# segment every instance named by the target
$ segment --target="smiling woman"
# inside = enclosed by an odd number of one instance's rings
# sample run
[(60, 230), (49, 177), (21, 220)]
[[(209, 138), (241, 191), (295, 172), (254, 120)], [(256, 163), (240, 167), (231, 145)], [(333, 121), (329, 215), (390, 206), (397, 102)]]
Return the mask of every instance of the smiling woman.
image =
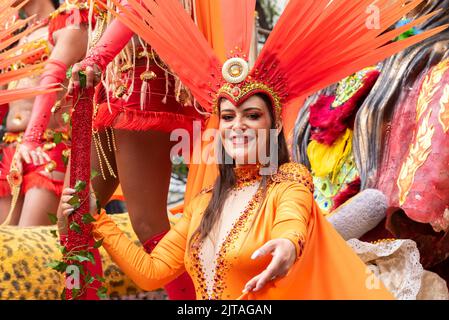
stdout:
[[(255, 1), (222, 0), (226, 55), (225, 62), (213, 51), (177, 0), (158, 1), (154, 0), (131, 1), (120, 7), (118, 0), (113, 0), (119, 7), (118, 19), (146, 40), (170, 68), (191, 91), (198, 104), (218, 117), (224, 151), (232, 159), (232, 163), (218, 164), (218, 176), (213, 186), (203, 190), (186, 205), (182, 218), (160, 241), (149, 255), (129, 241), (104, 212), (95, 216), (94, 234), (121, 268), (142, 288), (151, 289), (162, 286), (186, 271), (193, 278), (197, 299), (392, 299), (391, 295), (379, 281), (367, 288), (367, 281), (376, 278), (326, 220), (313, 199), (313, 185), (311, 175), (303, 165), (289, 162), (283, 154), (285, 144), (272, 142), (260, 134), (274, 128), (281, 138), (282, 110), (296, 99), (314, 91), (438, 32), (441, 28), (393, 44), (389, 42), (403, 30), (387, 31), (387, 24), (378, 30), (367, 30), (363, 13), (372, 1), (319, 0), (290, 1), (251, 70), (248, 61), (253, 25)], [(261, 163), (249, 163), (251, 151), (267, 144), (271, 145), (269, 155), (278, 159), (278, 170), (267, 172)], [(379, 2), (379, 9), (383, 17), (392, 24), (418, 4), (417, 0), (405, 8), (398, 3)], [(76, 191), (68, 189), (64, 191), (62, 221), (74, 210), (69, 201)], [(249, 130), (258, 130), (258, 134), (249, 134)], [(358, 50), (346, 50), (351, 45)], [(267, 102), (257, 94), (267, 97)]]

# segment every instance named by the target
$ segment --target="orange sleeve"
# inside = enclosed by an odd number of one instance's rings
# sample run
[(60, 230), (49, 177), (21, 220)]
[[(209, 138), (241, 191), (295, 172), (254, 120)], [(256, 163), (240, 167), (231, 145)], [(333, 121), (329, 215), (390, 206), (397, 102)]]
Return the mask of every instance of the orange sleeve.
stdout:
[(149, 291), (157, 289), (163, 286), (180, 275), (185, 271), (184, 262), (184, 256), (187, 239), (186, 241), (191, 216), (190, 211), (190, 206), (187, 206), (183, 216), (176, 225), (171, 228), (171, 229), (158, 244), (151, 254), (146, 253), (143, 248), (137, 245), (124, 234), (104, 211), (96, 217), (96, 221), (93, 222), (94, 230), (94, 237), (98, 240), (103, 238), (103, 246), (108, 253), (125, 274), (131, 278), (141, 289)]
[(313, 198), (312, 194), (306, 187), (299, 183), (289, 182), (284, 183), (284, 186), (279, 186), (278, 196), (276, 206), (276, 213), (272, 231), (271, 232), (271, 239), (282, 238), (291, 240), (295, 246), (298, 258), (301, 254), (307, 232), (308, 223), (311, 214)]

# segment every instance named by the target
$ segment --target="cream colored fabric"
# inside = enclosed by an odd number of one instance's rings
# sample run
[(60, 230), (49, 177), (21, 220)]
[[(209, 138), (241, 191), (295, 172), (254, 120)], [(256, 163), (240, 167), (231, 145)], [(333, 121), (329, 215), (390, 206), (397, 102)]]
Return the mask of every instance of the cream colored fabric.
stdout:
[[(437, 275), (424, 270), (420, 262), (420, 256), (415, 242), (411, 240), (400, 240), (386, 241), (375, 244), (360, 241), (356, 239), (352, 239), (347, 242), (353, 249), (367, 266), (376, 274), (390, 292), (392, 292), (397, 299), (402, 300), (429, 299), (440, 299), (449, 300), (449, 294), (445, 281)], [(368, 278), (367, 285), (375, 285), (375, 283), (370, 283)]]
[(248, 204), (255, 194), (259, 186), (259, 182), (246, 187), (238, 191), (232, 191), (226, 200), (223, 209), (223, 213), (209, 236), (203, 242), (200, 255), (202, 267), (206, 278), (207, 292), (211, 295), (215, 281), (214, 279), (218, 254), (223, 243), (234, 224), (239, 218), (243, 212), (242, 208), (246, 208)]

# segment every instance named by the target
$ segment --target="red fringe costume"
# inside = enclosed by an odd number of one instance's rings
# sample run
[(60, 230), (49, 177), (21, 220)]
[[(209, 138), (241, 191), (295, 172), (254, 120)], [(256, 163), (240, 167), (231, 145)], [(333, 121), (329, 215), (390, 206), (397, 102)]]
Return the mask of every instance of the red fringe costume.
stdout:
[[(70, 136), (64, 132), (60, 133), (66, 137), (63, 142), (57, 144), (53, 142), (53, 130), (47, 130), (52, 108), (56, 104), (57, 94), (53, 91), (48, 93), (37, 96), (34, 102), (31, 118), (25, 133), (7, 133), (4, 138), (6, 145), (3, 150), (3, 155), (0, 165), (0, 197), (11, 196), (11, 190), (6, 178), (9, 173), (16, 148), (17, 142), (30, 143), (34, 148), (42, 147), (50, 157), (51, 161), (45, 165), (35, 166), (31, 164), (23, 163), (21, 194), (25, 193), (32, 188), (37, 188), (49, 190), (59, 197), (62, 192), (63, 180), (55, 180), (45, 175), (44, 170), (49, 172), (56, 171), (65, 173), (67, 168), (64, 162), (64, 154), (70, 150)], [(48, 23), (48, 43), (52, 45), (46, 45), (46, 50), (41, 50), (26, 60), (21, 61), (23, 65), (29, 65), (45, 59), (54, 44), (53, 33), (67, 26), (74, 26), (88, 23), (88, 3), (79, 3), (70, 5), (64, 4), (51, 13), (49, 17), (42, 22), (42, 28)], [(48, 60), (41, 76), (40, 86), (45, 87), (51, 85), (64, 83), (66, 67), (61, 61), (53, 60)]]
[[(170, 132), (176, 129), (185, 129), (191, 132), (193, 121), (202, 121), (202, 117), (185, 97), (188, 93), (185, 89), (181, 89), (168, 69), (147, 44), (142, 41), (137, 45), (133, 37), (134, 33), (117, 19), (112, 21), (96, 45), (91, 48), (87, 56), (81, 63), (84, 67), (95, 64), (99, 67), (105, 76), (103, 83), (97, 86), (95, 98), (94, 130), (102, 130), (108, 127), (136, 131), (143, 131), (152, 130)], [(133, 47), (127, 46), (132, 41)]]
[[(56, 144), (56, 146), (50, 150), (46, 151), (52, 161), (48, 164), (37, 166), (30, 164), (23, 163), (23, 171), (22, 176), (23, 180), (21, 188), (21, 194), (25, 194), (29, 190), (33, 188), (37, 188), (49, 190), (59, 197), (61, 195), (63, 186), (63, 180), (54, 180), (47, 176), (42, 172), (46, 170), (51, 171), (55, 171), (65, 173), (67, 167), (66, 166), (63, 160), (63, 154), (69, 150), (71, 146), (63, 142)], [(11, 195), (11, 189), (6, 177), (9, 173), (11, 165), (16, 149), (16, 143), (8, 143), (3, 149), (3, 157), (0, 163), (0, 197), (6, 197)], [(49, 142), (43, 138), (39, 146), (43, 148)], [(13, 134), (19, 138), (20, 134)]]

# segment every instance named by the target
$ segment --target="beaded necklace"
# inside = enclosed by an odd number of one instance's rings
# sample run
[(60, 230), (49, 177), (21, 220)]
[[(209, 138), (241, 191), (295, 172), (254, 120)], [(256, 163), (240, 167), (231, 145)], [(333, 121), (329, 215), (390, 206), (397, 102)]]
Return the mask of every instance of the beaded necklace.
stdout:
[(234, 173), (236, 178), (236, 182), (233, 188), (233, 191), (238, 191), (261, 180), (260, 169), (260, 165), (245, 165), (247, 166), (238, 167), (234, 169)]

